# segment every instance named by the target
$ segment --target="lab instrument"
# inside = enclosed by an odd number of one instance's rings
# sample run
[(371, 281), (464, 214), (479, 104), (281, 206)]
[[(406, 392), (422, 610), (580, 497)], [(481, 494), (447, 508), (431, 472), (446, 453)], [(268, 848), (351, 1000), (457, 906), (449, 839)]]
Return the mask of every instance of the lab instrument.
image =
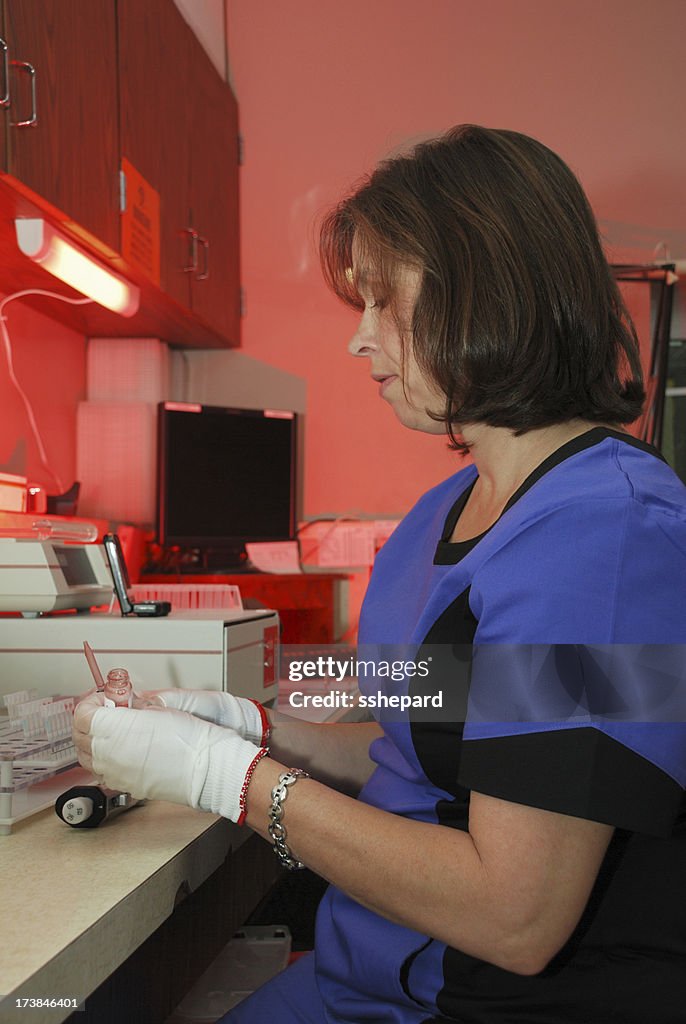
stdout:
[(72, 787), (58, 797), (55, 806), (56, 815), (67, 824), (75, 828), (95, 828), (105, 820), (146, 801), (137, 800), (129, 794), (110, 790), (104, 787), (93, 784)]
[(92, 687), (91, 675), (84, 659), (84, 637), (95, 650), (103, 678), (111, 668), (126, 666), (135, 690), (181, 687), (191, 689), (225, 690), (237, 696), (250, 697), (264, 703), (276, 698), (278, 686), (278, 615), (272, 610), (235, 608), (174, 611), (168, 616), (148, 618), (99, 613), (43, 617), (36, 619), (0, 617), (0, 680), (12, 680), (14, 688), (37, 688), (42, 696), (58, 690), (66, 694), (81, 694)]
[(56, 540), (45, 540), (0, 536), (0, 611), (20, 612), (26, 617), (35, 617), (41, 613), (69, 609), (82, 609), (109, 604), (112, 596), (112, 581), (106, 562), (102, 546), (90, 543), (61, 543)]

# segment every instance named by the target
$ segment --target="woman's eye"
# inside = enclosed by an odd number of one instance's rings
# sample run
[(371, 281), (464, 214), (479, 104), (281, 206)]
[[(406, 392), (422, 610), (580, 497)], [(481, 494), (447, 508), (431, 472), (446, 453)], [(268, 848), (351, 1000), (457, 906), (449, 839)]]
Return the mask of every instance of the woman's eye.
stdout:
[(381, 310), (385, 308), (386, 304), (386, 300), (378, 298), (379, 299), (374, 299), (368, 303), (368, 308), (372, 309)]

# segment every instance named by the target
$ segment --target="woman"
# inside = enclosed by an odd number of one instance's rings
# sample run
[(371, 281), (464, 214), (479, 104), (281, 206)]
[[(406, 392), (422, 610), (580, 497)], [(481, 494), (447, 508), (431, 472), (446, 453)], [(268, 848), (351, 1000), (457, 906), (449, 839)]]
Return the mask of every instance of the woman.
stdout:
[[(686, 1002), (684, 895), (686, 736), (670, 703), (670, 721), (649, 706), (652, 684), (679, 670), (675, 647), (686, 638), (686, 491), (656, 451), (620, 430), (638, 417), (644, 397), (636, 338), (601, 250), (594, 219), (579, 184), (564, 163), (540, 143), (518, 133), (463, 126), (384, 164), (328, 217), (322, 232), (323, 267), (336, 293), (362, 314), (349, 351), (368, 360), (370, 374), (403, 426), (447, 436), (473, 462), (425, 495), (397, 528), (377, 559), (361, 618), (360, 644), (378, 659), (399, 649), (437, 670), (407, 673), (405, 694), (424, 699), (421, 708), (366, 724), (318, 727), (297, 723), (228, 695), (166, 692), (157, 699), (171, 709), (108, 711), (91, 699), (77, 709), (76, 728), (83, 761), (115, 787), (202, 807), (245, 822), (275, 845), (288, 867), (304, 863), (333, 883), (318, 910), (316, 950), (227, 1015), (230, 1022), (515, 1022), (681, 1022)], [(379, 679), (360, 679), (363, 692), (379, 691)], [(439, 696), (444, 707), (431, 718), (425, 707)], [(288, 771), (293, 763), (312, 777)]]

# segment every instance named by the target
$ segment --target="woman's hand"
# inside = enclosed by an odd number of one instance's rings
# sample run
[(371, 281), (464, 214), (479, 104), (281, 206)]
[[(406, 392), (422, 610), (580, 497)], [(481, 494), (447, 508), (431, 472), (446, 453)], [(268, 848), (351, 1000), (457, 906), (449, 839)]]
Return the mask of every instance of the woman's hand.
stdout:
[(74, 739), (81, 764), (95, 773), (111, 789), (130, 793), (135, 797), (167, 800), (214, 812), (237, 822), (243, 821), (246, 784), (253, 766), (267, 752), (232, 731), (201, 720), (188, 713), (154, 706), (142, 710), (102, 707), (102, 695), (97, 693), (78, 704), (74, 717)]
[(187, 712), (203, 720), (232, 729), (243, 738), (260, 745), (265, 742), (269, 731), (269, 723), (265, 710), (258, 702), (245, 698), (237, 697), (227, 692), (183, 689), (176, 688), (156, 691), (145, 691), (140, 696), (152, 703), (168, 708)]

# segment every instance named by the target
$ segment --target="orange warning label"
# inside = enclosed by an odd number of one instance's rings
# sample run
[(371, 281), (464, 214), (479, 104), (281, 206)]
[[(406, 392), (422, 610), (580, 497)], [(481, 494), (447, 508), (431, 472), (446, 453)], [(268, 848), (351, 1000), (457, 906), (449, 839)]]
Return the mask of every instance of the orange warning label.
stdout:
[(122, 170), (125, 180), (125, 207), (122, 212), (121, 233), (122, 256), (130, 265), (143, 273), (156, 284), (160, 284), (160, 204), (159, 195), (126, 158), (122, 158)]

